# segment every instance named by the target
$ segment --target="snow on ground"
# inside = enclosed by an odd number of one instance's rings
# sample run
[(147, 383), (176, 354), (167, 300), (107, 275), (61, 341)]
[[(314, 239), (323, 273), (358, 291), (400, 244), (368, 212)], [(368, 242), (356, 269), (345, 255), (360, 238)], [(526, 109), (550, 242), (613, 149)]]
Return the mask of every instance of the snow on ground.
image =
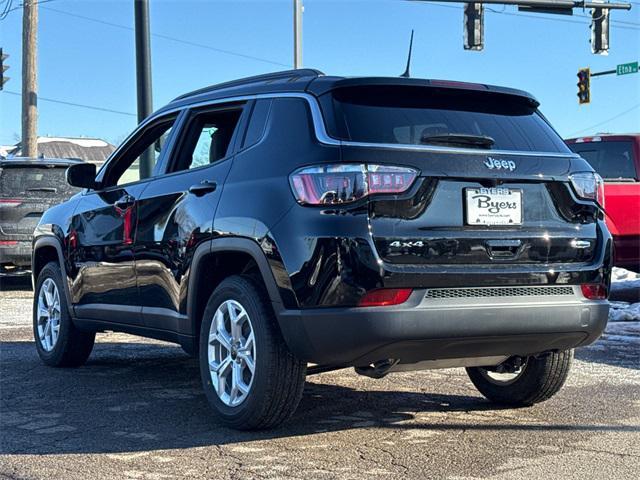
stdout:
[(612, 273), (612, 289), (626, 288), (624, 289), (636, 288), (640, 289), (640, 274), (632, 271), (617, 267), (614, 267)]
[[(640, 321), (640, 303), (631, 303), (616, 301), (612, 301), (609, 316), (609, 320), (613, 322), (632, 321)], [(640, 273), (634, 272), (620, 268), (614, 267), (612, 274), (612, 281), (611, 288), (612, 292), (619, 290), (629, 290), (636, 289), (640, 290)]]
[(613, 301), (609, 303), (611, 307), (609, 314), (609, 320), (613, 322), (628, 321), (640, 321), (640, 303), (636, 303), (618, 302)]

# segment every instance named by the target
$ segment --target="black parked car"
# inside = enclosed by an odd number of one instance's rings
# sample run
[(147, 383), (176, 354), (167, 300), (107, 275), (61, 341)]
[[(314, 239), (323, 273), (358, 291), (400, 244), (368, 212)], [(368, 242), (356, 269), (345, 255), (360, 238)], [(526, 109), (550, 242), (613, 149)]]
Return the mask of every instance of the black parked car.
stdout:
[[(324, 76), (314, 70), (300, 70), (260, 76), (214, 86), (181, 96), (143, 122), (96, 174), (93, 165), (75, 165), (68, 170), (68, 182), (86, 190), (46, 213), (38, 225), (33, 245), (34, 330), (38, 352), (48, 366), (77, 366), (87, 361), (97, 331), (115, 330), (171, 341), (199, 357), (203, 387), (214, 410), (223, 423), (237, 428), (267, 428), (290, 417), (301, 397), (306, 374), (353, 366), (358, 373), (379, 378), (392, 371), (465, 366), (475, 386), (494, 402), (523, 406), (546, 400), (559, 390), (566, 379), (575, 347), (595, 342), (607, 323), (612, 241), (598, 204), (602, 183), (587, 162), (571, 152), (539, 112), (537, 101), (527, 93), (507, 88), (444, 81), (395, 78), (347, 78)], [(139, 157), (149, 151), (155, 163), (150, 178), (139, 178)]]
[(67, 168), (80, 162), (79, 160), (57, 159), (11, 158), (13, 159), (0, 159), (0, 276), (28, 274), (31, 263), (31, 248), (33, 231), (43, 213), (49, 208), (64, 201), (80, 190), (66, 183), (65, 172)]

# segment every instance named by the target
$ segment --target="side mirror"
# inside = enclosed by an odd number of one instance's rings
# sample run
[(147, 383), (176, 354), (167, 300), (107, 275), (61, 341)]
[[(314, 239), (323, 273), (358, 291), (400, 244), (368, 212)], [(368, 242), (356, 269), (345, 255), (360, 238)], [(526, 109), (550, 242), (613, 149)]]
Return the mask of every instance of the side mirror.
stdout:
[(96, 174), (96, 165), (91, 163), (80, 163), (68, 167), (66, 171), (66, 181), (72, 186), (83, 188), (95, 188), (96, 184), (95, 180)]

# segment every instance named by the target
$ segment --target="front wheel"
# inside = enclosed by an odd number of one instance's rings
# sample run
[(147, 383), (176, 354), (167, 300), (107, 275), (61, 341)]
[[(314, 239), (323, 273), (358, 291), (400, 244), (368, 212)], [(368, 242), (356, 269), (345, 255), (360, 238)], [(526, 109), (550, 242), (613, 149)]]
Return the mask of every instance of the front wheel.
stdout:
[(279, 330), (275, 316), (264, 288), (258, 280), (249, 276), (232, 276), (223, 281), (212, 294), (205, 309), (200, 333), (199, 358), (202, 383), (207, 399), (222, 423), (233, 428), (248, 430), (274, 427), (290, 417), (296, 409), (301, 397), (306, 375), (306, 363), (300, 361), (289, 351)]
[(76, 367), (84, 364), (92, 351), (95, 339), (95, 332), (86, 332), (78, 330), (73, 323), (69, 311), (64, 291), (62, 273), (58, 265), (54, 262), (50, 262), (43, 268), (38, 276), (35, 290), (33, 308), (33, 328), (37, 351), (42, 361), (47, 365), (57, 367)]
[(466, 368), (467, 372), (473, 384), (487, 399), (499, 404), (515, 406), (529, 406), (549, 399), (561, 389), (567, 378), (573, 358), (573, 350), (554, 352), (538, 357), (528, 357), (523, 365), (513, 373), (498, 373), (488, 368), (478, 367)]

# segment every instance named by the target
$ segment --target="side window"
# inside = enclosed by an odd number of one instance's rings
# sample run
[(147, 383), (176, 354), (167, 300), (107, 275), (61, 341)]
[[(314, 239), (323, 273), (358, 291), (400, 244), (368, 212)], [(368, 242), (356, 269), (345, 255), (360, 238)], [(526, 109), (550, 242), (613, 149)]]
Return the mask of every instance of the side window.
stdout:
[(262, 138), (271, 106), (273, 100), (269, 99), (257, 100), (254, 105), (245, 136), (242, 145), (243, 149), (251, 146), (258, 142)]
[(196, 112), (187, 127), (180, 149), (181, 154), (177, 158), (171, 169), (171, 172), (197, 168), (212, 164), (226, 157), (228, 153), (233, 135), (238, 124), (242, 111), (242, 107), (234, 107), (221, 110)]
[(159, 159), (176, 119), (177, 115), (173, 115), (158, 122), (141, 132), (138, 136), (119, 158), (115, 159), (112, 165), (107, 166), (107, 170), (103, 182), (104, 187), (108, 187), (116, 185), (123, 185), (136, 182), (146, 177), (141, 170), (142, 159), (146, 157), (150, 159), (149, 172), (153, 171), (155, 165)]

